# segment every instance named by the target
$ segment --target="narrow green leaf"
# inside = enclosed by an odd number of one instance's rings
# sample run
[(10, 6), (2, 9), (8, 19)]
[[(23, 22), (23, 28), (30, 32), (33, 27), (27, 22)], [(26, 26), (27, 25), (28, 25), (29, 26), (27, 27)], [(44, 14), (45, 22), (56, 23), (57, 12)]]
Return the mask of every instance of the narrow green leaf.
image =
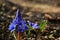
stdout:
[(28, 30), (28, 36), (30, 36), (30, 30)]
[(41, 22), (39, 26), (40, 31), (42, 31), (42, 30), (46, 24), (47, 22), (47, 20), (45, 20)]
[(26, 35), (30, 36), (30, 32), (32, 28), (32, 27), (28, 25), (28, 34)]

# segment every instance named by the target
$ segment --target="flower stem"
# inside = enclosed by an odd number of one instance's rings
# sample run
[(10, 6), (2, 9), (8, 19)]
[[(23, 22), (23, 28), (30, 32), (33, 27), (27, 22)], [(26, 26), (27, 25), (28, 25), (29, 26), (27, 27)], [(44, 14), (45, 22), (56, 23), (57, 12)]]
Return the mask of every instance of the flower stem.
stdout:
[(21, 40), (21, 32), (18, 32), (18, 35), (17, 40)]

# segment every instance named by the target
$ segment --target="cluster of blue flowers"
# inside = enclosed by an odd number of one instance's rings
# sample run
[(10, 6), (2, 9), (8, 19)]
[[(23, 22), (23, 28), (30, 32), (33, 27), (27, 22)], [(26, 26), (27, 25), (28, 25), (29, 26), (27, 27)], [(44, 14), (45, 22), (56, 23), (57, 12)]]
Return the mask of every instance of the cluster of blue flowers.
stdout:
[[(15, 30), (16, 27), (17, 27), (17, 31), (22, 32), (25, 30), (28, 30), (28, 27), (24, 20), (23, 20), (20, 10), (18, 9), (16, 13), (16, 17), (14, 18), (12, 22), (9, 26), (9, 29), (11, 32)], [(38, 24), (33, 23), (29, 21), (27, 21), (29, 25), (33, 28), (37, 29), (38, 28)], [(16, 26), (16, 25), (17, 25), (17, 26)]]

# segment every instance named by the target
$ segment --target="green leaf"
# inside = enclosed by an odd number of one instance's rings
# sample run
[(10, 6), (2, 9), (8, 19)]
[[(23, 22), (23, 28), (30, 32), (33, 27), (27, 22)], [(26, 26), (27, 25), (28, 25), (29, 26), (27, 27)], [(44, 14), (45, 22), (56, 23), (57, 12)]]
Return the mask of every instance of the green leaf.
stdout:
[(40, 31), (42, 31), (47, 22), (47, 20), (45, 20), (41, 22), (39, 26)]

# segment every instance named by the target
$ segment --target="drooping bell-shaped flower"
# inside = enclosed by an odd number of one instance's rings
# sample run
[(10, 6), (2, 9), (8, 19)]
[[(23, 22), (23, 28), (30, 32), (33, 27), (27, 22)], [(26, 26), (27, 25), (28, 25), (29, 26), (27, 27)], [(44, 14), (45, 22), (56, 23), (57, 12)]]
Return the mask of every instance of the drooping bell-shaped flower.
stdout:
[(19, 25), (17, 27), (17, 31), (23, 32), (24, 30), (28, 29), (28, 28), (22, 17), (20, 10), (18, 9), (16, 13), (16, 15), (15, 20), (14, 18), (12, 22), (9, 26), (9, 30), (11, 31), (15, 29), (16, 25)]
[(35, 29), (38, 29), (38, 24), (36, 23), (32, 23), (34, 22), (27, 21), (30, 26)]

